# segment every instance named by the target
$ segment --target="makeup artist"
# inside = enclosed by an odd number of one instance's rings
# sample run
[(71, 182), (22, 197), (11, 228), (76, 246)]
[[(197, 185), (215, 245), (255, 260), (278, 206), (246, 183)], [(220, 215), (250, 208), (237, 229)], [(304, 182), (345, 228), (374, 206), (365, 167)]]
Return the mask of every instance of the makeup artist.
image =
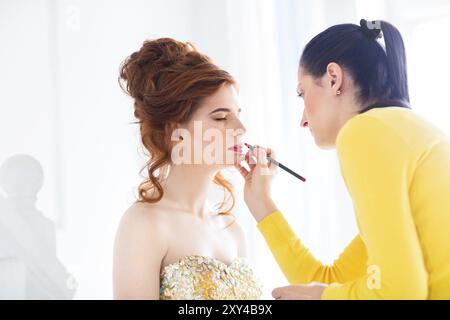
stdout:
[[(336, 148), (343, 178), (353, 202), (359, 233), (332, 265), (324, 265), (314, 257), (296, 236), (270, 196), (270, 188), (273, 175), (266, 175), (265, 171), (275, 171), (275, 167), (267, 162), (266, 154), (276, 158), (272, 149), (259, 147), (254, 149), (255, 165), (247, 155), (251, 171), (237, 165), (245, 180), (244, 198), (277, 262), (291, 285), (272, 290), (275, 299), (450, 299), (450, 141), (444, 134), (410, 109), (404, 44), (399, 31), (389, 23), (382, 21), (369, 22), (361, 20), (360, 25), (346, 24), (332, 26), (315, 37), (304, 48), (299, 65), (297, 90), (305, 105), (301, 126), (310, 129), (317, 145), (322, 148)], [(298, 214), (302, 210), (299, 203)]]

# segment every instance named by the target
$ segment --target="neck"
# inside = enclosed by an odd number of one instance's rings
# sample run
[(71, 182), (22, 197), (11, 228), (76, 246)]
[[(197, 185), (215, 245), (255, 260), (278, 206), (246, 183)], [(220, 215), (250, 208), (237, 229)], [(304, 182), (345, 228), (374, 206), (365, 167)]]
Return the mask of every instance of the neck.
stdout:
[[(349, 97), (343, 99), (338, 109), (340, 110), (338, 114), (338, 121), (336, 124), (336, 126), (334, 134), (335, 138), (335, 142), (339, 132), (346, 123), (349, 120), (360, 113), (362, 106), (349, 96)], [(334, 142), (334, 147), (336, 144), (336, 142), (335, 144)]]
[(163, 181), (162, 186), (164, 190), (163, 200), (167, 201), (171, 206), (175, 205), (179, 210), (190, 213), (201, 218), (205, 218), (208, 213), (207, 210), (206, 205), (208, 190), (218, 170), (209, 168), (202, 165), (189, 165), (184, 164), (180, 165), (172, 165), (167, 178)]
[(345, 112), (340, 112), (340, 127), (341, 127), (349, 120), (353, 117), (359, 114), (362, 107), (361, 105), (351, 100), (349, 101), (344, 102), (345, 104), (342, 109)]

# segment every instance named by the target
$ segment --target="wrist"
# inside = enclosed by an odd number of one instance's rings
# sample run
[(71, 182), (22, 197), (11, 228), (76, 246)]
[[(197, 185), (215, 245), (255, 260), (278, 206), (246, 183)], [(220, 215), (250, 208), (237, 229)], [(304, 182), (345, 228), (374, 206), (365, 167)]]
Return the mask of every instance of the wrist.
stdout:
[(273, 201), (270, 197), (266, 197), (268, 198), (263, 198), (261, 199), (256, 203), (250, 209), (254, 217), (257, 222), (258, 223), (264, 219), (267, 216), (278, 209)]

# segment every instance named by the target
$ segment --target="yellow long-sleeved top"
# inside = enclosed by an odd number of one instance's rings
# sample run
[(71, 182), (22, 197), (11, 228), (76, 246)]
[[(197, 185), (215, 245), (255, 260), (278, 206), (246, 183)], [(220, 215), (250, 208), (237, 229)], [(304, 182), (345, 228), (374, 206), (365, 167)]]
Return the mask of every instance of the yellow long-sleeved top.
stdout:
[(330, 284), (323, 292), (321, 299), (450, 299), (450, 142), (445, 135), (411, 110), (397, 107), (371, 109), (348, 120), (338, 134), (336, 145), (342, 175), (353, 202), (359, 233), (332, 265), (327, 266), (315, 259), (296, 236), (280, 212), (276, 211), (265, 217), (258, 225), (275, 258), (291, 284), (318, 282)]

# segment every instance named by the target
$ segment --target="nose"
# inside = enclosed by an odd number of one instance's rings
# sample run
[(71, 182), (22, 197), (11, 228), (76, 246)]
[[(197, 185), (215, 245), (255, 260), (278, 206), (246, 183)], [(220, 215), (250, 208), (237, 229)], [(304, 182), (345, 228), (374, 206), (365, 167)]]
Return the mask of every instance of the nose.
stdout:
[(240, 120), (241, 119), (237, 119), (237, 122), (238, 124), (236, 128), (236, 134), (234, 135), (241, 136), (242, 136), (246, 134), (246, 127), (244, 126)]
[(303, 112), (301, 122), (301, 127), (305, 128), (308, 127), (308, 123), (304, 110)]

